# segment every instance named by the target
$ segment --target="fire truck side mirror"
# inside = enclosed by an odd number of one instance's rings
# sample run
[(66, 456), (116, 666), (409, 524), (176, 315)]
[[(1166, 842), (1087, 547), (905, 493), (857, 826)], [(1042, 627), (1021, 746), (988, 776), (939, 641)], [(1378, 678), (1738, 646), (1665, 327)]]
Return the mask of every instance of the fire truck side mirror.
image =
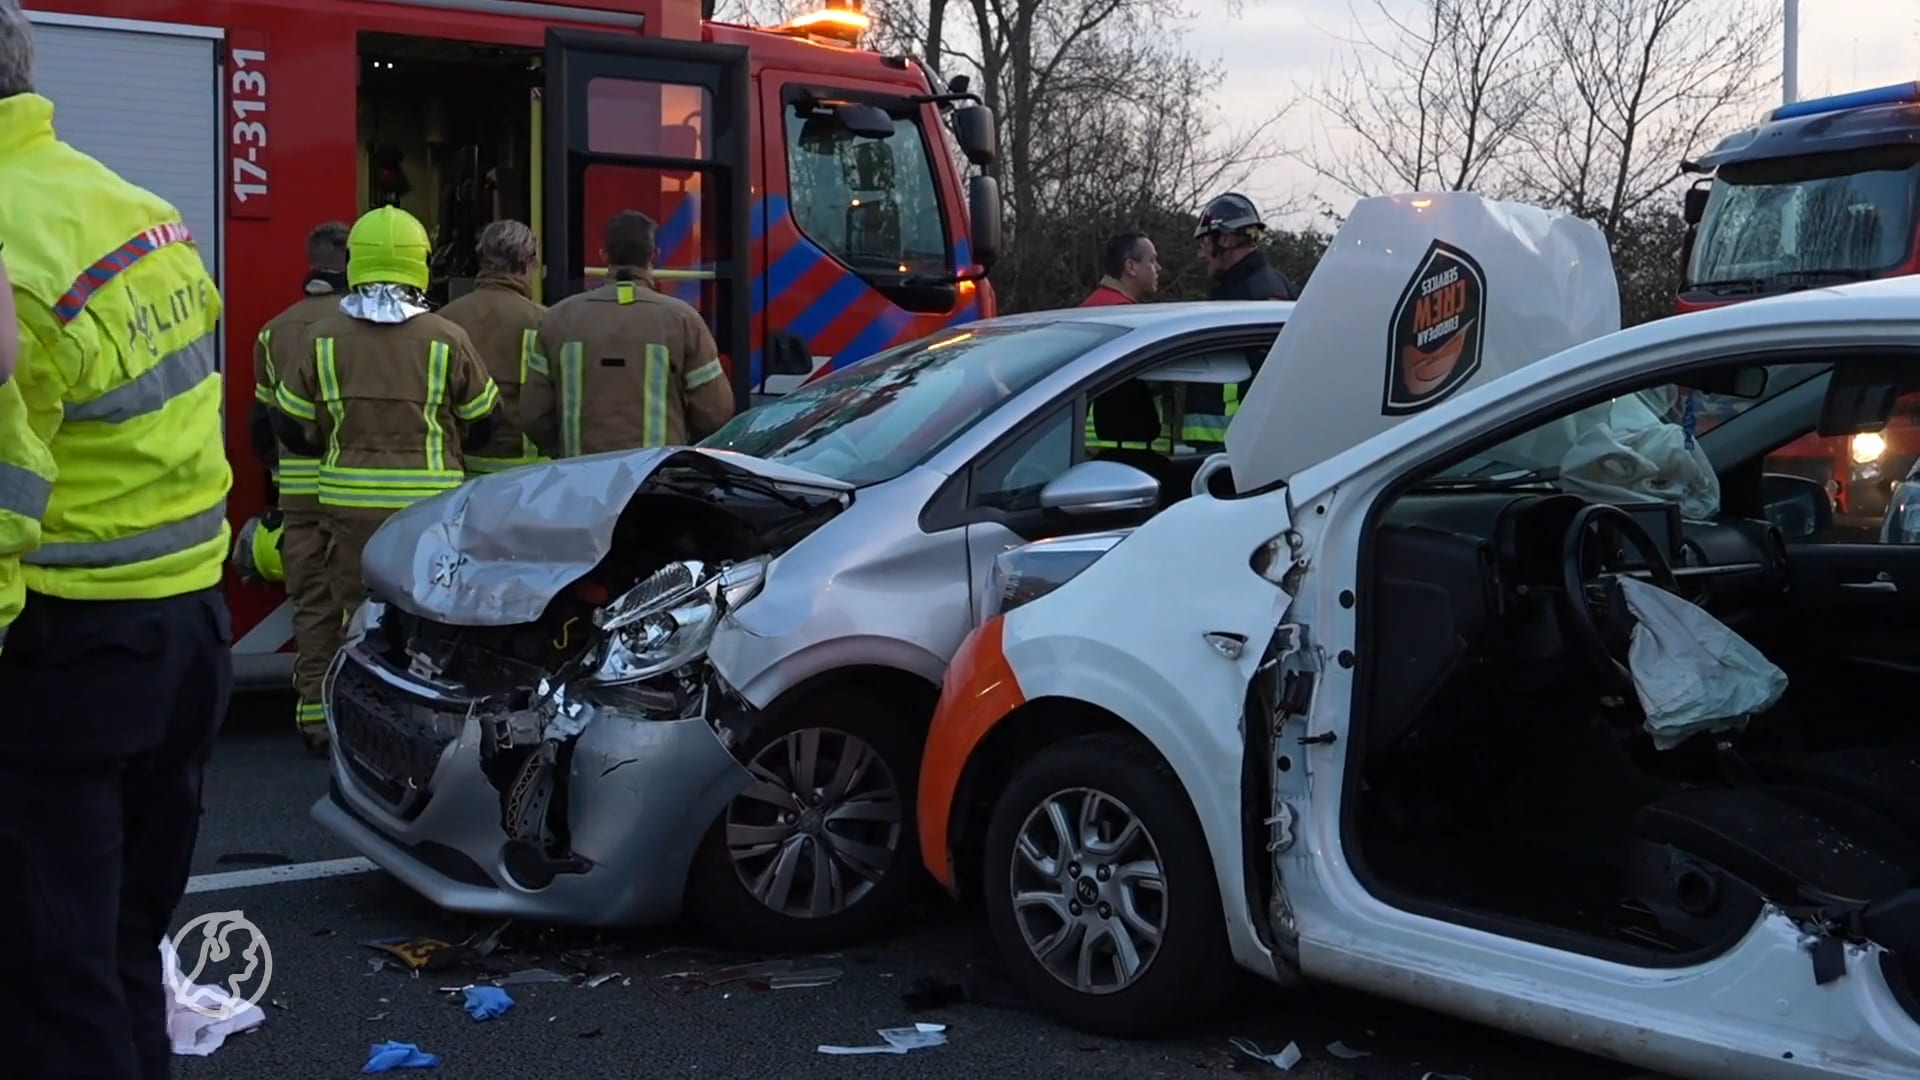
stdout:
[(1706, 185), (1690, 187), (1685, 193), (1683, 201), (1683, 222), (1688, 225), (1698, 225), (1703, 218), (1710, 191)]
[(970, 242), (973, 263), (989, 271), (1001, 253), (1002, 233), (1002, 206), (999, 185), (994, 176), (976, 175), (969, 181), (968, 198), (971, 232)]
[(952, 116), (951, 123), (956, 140), (966, 158), (974, 166), (984, 168), (993, 164), (997, 157), (997, 135), (994, 112), (985, 106), (975, 105), (957, 109)]
[(812, 358), (805, 342), (794, 334), (783, 331), (774, 331), (769, 336), (768, 347), (764, 355), (763, 383), (765, 377), (775, 375), (790, 376), (811, 374), (813, 367)]

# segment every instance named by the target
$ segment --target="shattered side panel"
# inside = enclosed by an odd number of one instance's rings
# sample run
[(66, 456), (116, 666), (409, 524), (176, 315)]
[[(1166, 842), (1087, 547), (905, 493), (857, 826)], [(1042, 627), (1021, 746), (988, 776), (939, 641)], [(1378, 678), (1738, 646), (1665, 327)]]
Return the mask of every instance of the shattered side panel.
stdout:
[(657, 447), (572, 458), (475, 478), (455, 490), (428, 498), (396, 513), (374, 534), (363, 554), (363, 579), (377, 597), (411, 614), (455, 626), (510, 626), (537, 621), (552, 598), (595, 567), (608, 554), (621, 513), (650, 478), (663, 467), (682, 464), (828, 491), (850, 491), (849, 484), (734, 453)]

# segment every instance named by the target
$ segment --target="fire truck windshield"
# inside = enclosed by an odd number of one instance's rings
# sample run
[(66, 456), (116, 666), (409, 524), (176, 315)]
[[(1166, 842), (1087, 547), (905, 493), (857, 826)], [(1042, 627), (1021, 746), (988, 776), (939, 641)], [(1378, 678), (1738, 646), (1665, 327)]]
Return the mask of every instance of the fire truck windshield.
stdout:
[(894, 133), (885, 139), (858, 135), (790, 108), (785, 110), (791, 209), (805, 235), (860, 275), (884, 284), (919, 275), (942, 275), (950, 270), (949, 250), (930, 150), (916, 109), (903, 109), (893, 115)]
[(1847, 161), (1845, 171), (1835, 171), (1840, 162), (1813, 157), (1724, 165), (1716, 176), (1697, 232), (1686, 277), (1689, 289), (1737, 293), (1822, 285), (1886, 275), (1907, 263), (1913, 253), (1916, 166), (1909, 151), (1892, 161), (1886, 153), (1873, 152), (1870, 161)]

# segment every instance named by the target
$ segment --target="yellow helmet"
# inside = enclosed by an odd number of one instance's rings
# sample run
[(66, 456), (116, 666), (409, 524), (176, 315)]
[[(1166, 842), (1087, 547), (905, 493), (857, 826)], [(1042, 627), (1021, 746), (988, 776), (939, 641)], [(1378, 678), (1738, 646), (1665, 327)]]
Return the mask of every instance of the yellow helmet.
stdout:
[(352, 227), (348, 239), (348, 283), (351, 288), (366, 284), (398, 284), (424, 291), (429, 283), (428, 259), (432, 244), (422, 224), (411, 214), (400, 208), (388, 206), (374, 209), (361, 216)]
[(244, 582), (260, 581), (276, 583), (284, 582), (284, 567), (281, 546), (283, 527), (283, 514), (276, 509), (247, 521), (237, 533), (230, 561)]

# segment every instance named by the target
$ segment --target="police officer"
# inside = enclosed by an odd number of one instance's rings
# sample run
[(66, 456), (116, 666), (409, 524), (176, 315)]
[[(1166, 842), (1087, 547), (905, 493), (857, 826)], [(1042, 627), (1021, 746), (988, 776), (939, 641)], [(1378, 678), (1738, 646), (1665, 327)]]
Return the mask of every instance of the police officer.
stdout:
[(281, 368), (276, 395), (276, 431), (292, 450), (321, 457), (317, 494), (332, 536), (326, 568), (336, 618), (344, 619), (365, 595), (360, 563), (365, 544), (387, 517), (416, 501), (460, 485), (465, 480), (464, 453), (489, 440), (499, 393), (464, 330), (425, 307), (430, 241), (419, 220), (396, 206), (370, 210), (355, 223), (348, 238), (348, 291), (337, 311), (316, 321), (299, 356)]
[(159, 948), (185, 888), (198, 829), (204, 773), (231, 686), (231, 626), (220, 588), (230, 534), (225, 505), (231, 482), (223, 438), (216, 330), (222, 302), (178, 210), (58, 139), (52, 102), (32, 91), (32, 29), (15, 0), (0, 0), (0, 213), (20, 342), (14, 377), (32, 431), (58, 464), (35, 551), (23, 558), (26, 599), (0, 653), (0, 924), (7, 934), (0, 1004), (0, 1060), (17, 1076), (166, 1077), (171, 1059)]
[(564, 299), (550, 308), (539, 329), (538, 346), (521, 399), (524, 428), (541, 450), (554, 457), (686, 443), (715, 432), (734, 415), (733, 392), (718, 357), (715, 339), (696, 310), (681, 300), (658, 293), (649, 283), (656, 253), (655, 222), (638, 211), (623, 211), (612, 218), (605, 230), (602, 253), (613, 279), (599, 288)]
[(490, 223), (481, 233), (476, 246), (481, 269), (472, 291), (441, 308), (438, 314), (465, 329), (501, 393), (490, 443), (465, 457), (469, 474), (501, 471), (542, 459), (523, 431), (518, 418), (521, 393), (535, 354), (538, 328), (547, 309), (530, 298), (537, 241), (529, 227), (517, 221), (505, 220)]
[[(1295, 286), (1284, 274), (1270, 266), (1260, 243), (1267, 229), (1255, 205), (1243, 195), (1229, 192), (1212, 199), (1202, 210), (1193, 236), (1200, 242), (1200, 254), (1210, 274), (1209, 300), (1295, 300)], [(1181, 442), (1198, 450), (1214, 451), (1223, 450), (1226, 430), (1250, 381), (1219, 386), (1192, 383), (1184, 388)]]
[[(295, 453), (277, 443), (271, 420), (279, 371), (301, 355), (312, 323), (336, 312), (347, 287), (347, 225), (332, 220), (315, 227), (307, 237), (306, 249), (309, 268), (302, 284), (303, 297), (275, 316), (258, 333), (254, 353), (255, 403), (251, 427), (253, 445), (272, 472), (277, 487), (279, 559), (292, 609), (295, 646), (296, 725), (310, 753), (323, 756), (328, 742), (320, 694), (322, 681), (341, 637), (341, 623), (332, 600), (325, 569), (329, 535), (318, 500), (319, 458)], [(248, 557), (257, 558), (251, 549), (254, 531), (247, 531)]]

